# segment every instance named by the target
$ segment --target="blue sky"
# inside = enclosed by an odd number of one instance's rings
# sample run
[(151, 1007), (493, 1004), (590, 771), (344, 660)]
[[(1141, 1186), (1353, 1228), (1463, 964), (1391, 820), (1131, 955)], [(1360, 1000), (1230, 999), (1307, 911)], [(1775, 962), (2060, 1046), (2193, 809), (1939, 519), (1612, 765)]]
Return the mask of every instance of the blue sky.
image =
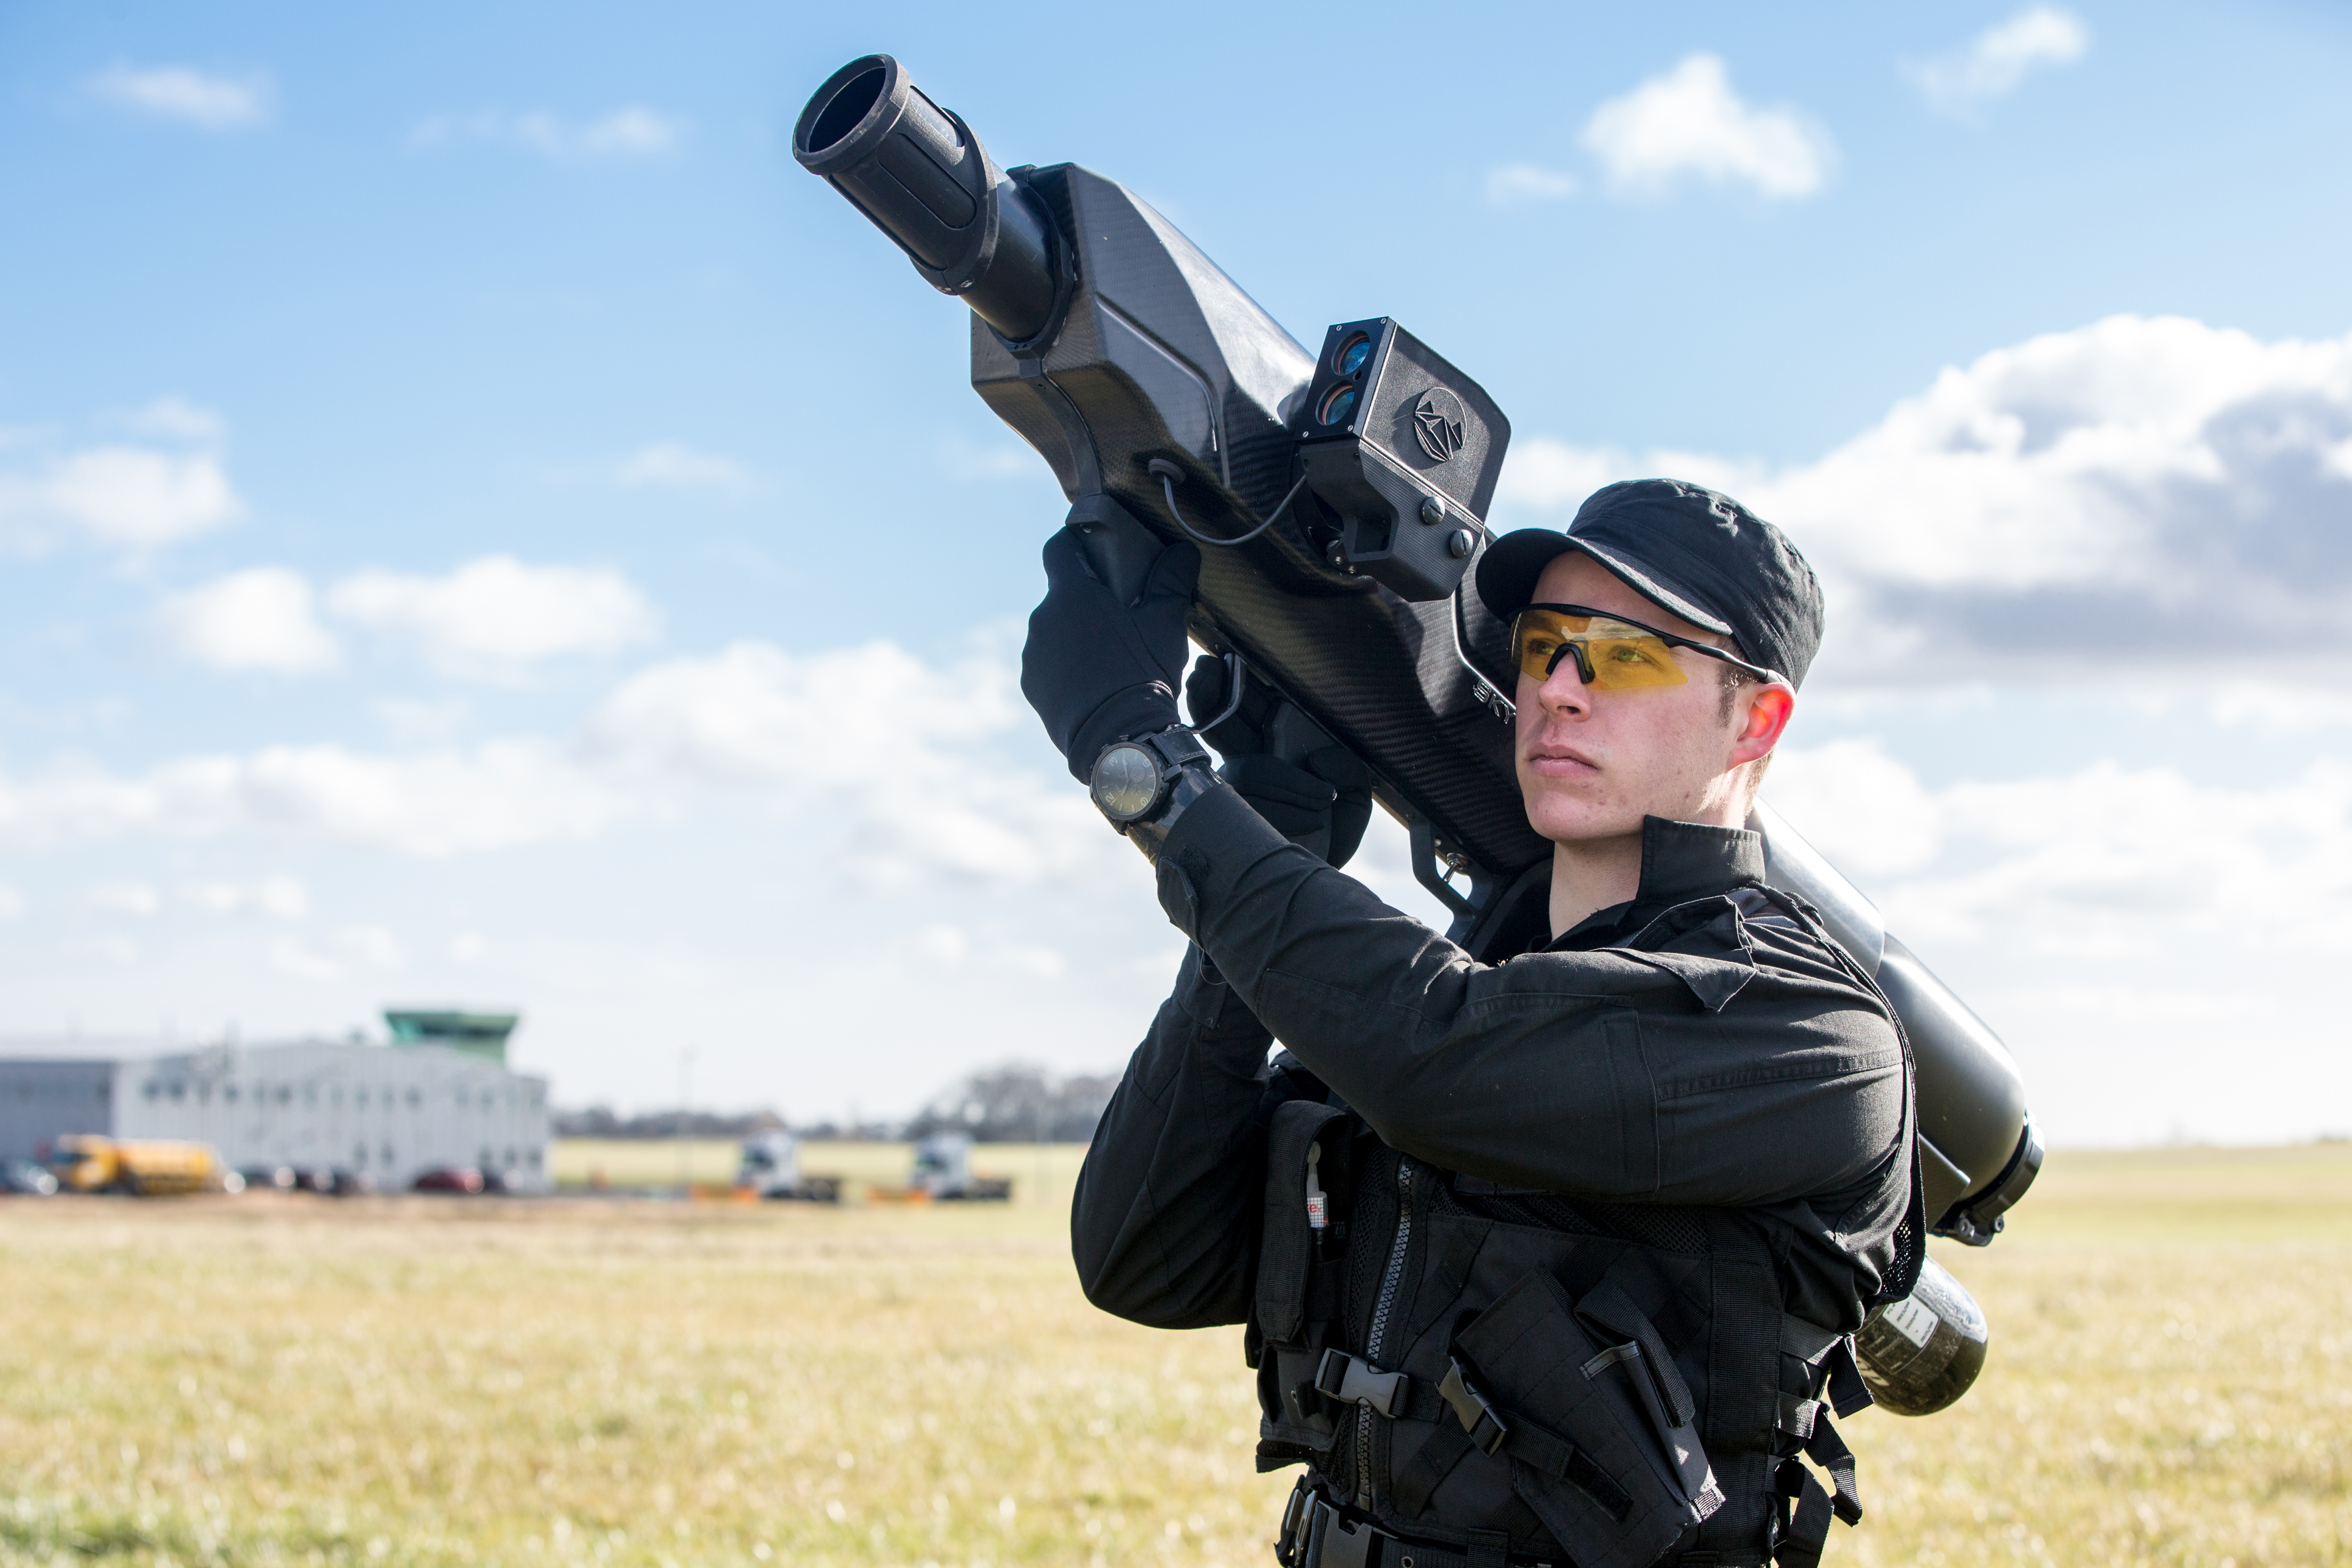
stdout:
[[(1156, 204), (1305, 342), (1332, 321), (1393, 313), (1487, 385), (1517, 430), (1496, 522), (1556, 521), (1604, 479), (1661, 470), (1720, 481), (1791, 531), (1832, 584), (1832, 637), (1769, 791), (2018, 1048), (2057, 1138), (2292, 1137), (2352, 1127), (2341, 1023), (2310, 983), (2352, 950), (2352, 785), (2335, 660), (2352, 640), (2352, 22), (2325, 6), (1459, 8), (1140, 8), (117, 5), (19, 4), (0, 14), (0, 1033), (263, 1033), (367, 1026), (383, 1002), (446, 998), (520, 1005), (520, 1055), (572, 1102), (665, 1103), (690, 1044), (698, 1100), (817, 1116), (908, 1109), (968, 1067), (1015, 1056), (1099, 1070), (1124, 1058), (1177, 952), (1128, 852), (1089, 821), (1007, 680), (1059, 492), (966, 386), (962, 315), (788, 153), (805, 93), (852, 54), (891, 50), (1007, 163), (1083, 161)], [(1380, 835), (1361, 872), (1417, 912), (1395, 834)]]

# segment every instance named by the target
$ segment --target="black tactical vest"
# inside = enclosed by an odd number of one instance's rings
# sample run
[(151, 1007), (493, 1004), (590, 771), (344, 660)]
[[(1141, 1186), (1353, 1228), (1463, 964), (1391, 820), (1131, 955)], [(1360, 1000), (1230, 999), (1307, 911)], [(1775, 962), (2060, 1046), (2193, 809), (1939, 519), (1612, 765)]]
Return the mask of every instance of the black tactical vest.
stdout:
[[(1593, 1568), (1643, 1568), (1653, 1562), (1803, 1568), (1817, 1561), (1831, 1516), (1858, 1520), (1852, 1459), (1826, 1418), (1868, 1404), (1846, 1339), (1787, 1315), (1769, 1237), (1759, 1220), (1738, 1210), (1586, 1203), (1435, 1170), (1387, 1147), (1352, 1113), (1313, 1098), (1281, 1102), (1271, 1120), (1260, 1261), (1246, 1344), (1261, 1402), (1260, 1470), (1307, 1462), (1277, 1553), (1286, 1568), (1500, 1568), (1510, 1561)], [(1833, 1495), (1805, 1471), (1801, 1452), (1831, 1472)]]

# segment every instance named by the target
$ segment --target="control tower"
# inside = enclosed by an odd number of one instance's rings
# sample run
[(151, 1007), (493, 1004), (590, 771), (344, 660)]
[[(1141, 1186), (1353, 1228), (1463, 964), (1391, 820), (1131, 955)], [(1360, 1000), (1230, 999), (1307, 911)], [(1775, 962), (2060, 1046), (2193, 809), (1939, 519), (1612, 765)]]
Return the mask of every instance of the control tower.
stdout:
[(447, 1047), (489, 1060), (504, 1063), (509, 1036), (519, 1022), (519, 1013), (474, 1011), (454, 1008), (385, 1008), (383, 1015), (394, 1047), (431, 1045)]

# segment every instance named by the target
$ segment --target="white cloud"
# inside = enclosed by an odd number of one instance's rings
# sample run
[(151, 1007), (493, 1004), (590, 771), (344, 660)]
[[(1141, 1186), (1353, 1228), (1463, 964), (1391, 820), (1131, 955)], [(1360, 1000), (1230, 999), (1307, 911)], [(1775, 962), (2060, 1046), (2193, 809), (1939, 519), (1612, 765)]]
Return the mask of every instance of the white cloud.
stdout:
[(161, 908), (161, 897), (152, 886), (136, 883), (117, 883), (92, 888), (84, 898), (85, 907), (93, 912), (142, 919), (153, 917)]
[(590, 838), (641, 809), (637, 802), (542, 741), (513, 739), (414, 756), (372, 756), (332, 745), (275, 745), (244, 756), (215, 755), (179, 759), (130, 778), (85, 765), (61, 767), (32, 779), (0, 776), (0, 846), (17, 847), (142, 834), (194, 837), (257, 830), (430, 858), (543, 842)]
[(906, 761), (1003, 731), (1026, 715), (1007, 663), (979, 651), (925, 660), (887, 641), (801, 656), (759, 642), (738, 642), (714, 657), (672, 659), (633, 677), (606, 700), (589, 721), (586, 740), (593, 752), (629, 776), (681, 782), (763, 785), (799, 792), (864, 785)]
[(1908, 67), (1908, 73), (1932, 106), (1945, 113), (1960, 114), (2014, 90), (2031, 72), (2040, 68), (2074, 63), (2087, 52), (2091, 37), (2087, 25), (2072, 12), (2048, 5), (2033, 5), (1981, 34), (1966, 48), (1935, 60)]
[(474, 731), (478, 716), (473, 703), (463, 697), (436, 700), (394, 698), (378, 699), (370, 707), (390, 738), (403, 748), (427, 749), (455, 744)]
[[(0, 776), (0, 848), (141, 835), (190, 837), (262, 832), (429, 858), (596, 837), (625, 821), (666, 814), (694, 791), (736, 792), (835, 824), (835, 868), (861, 887), (884, 894), (929, 886), (941, 878), (992, 888), (1116, 885), (1145, 875), (1140, 858), (1105, 829), (1081, 790), (1062, 774), (1007, 764), (1000, 753), (1007, 731), (1029, 723), (1010, 661), (984, 644), (926, 659), (887, 641), (803, 656), (746, 641), (710, 657), (664, 661), (625, 681), (594, 710), (571, 746), (525, 737), (404, 755), (372, 755), (332, 745), (272, 746), (250, 754), (184, 757), (132, 777), (71, 764), (32, 777)], [(187, 895), (201, 904), (278, 912), (308, 903), (305, 893), (212, 886)], [(1039, 973), (1045, 959), (1006, 959)]]
[(989, 931), (975, 934), (950, 924), (934, 922), (919, 927), (900, 945), (907, 956), (928, 969), (959, 969), (968, 967), (1004, 971), (1040, 980), (1057, 979), (1068, 967), (1062, 954), (1048, 947), (1008, 939), (1002, 931)]
[(1888, 679), (2029, 679), (2042, 683), (2150, 668), (2192, 647), (2224, 649), (2231, 663), (2203, 672), (2218, 691), (2258, 687), (2312, 673), (2309, 655), (2352, 653), (2352, 339), (2267, 342), (2186, 320), (2119, 317), (1990, 353), (1896, 405), (1882, 422), (1812, 463), (1780, 469), (1690, 453), (1605, 453), (1534, 439), (1514, 450), (1501, 509), (1528, 518), (1567, 510), (1589, 480), (1665, 472), (1725, 488), (1789, 531), (1822, 574), (1833, 613), (1826, 651), (1846, 670)]
[(752, 475), (744, 466), (727, 457), (701, 451), (680, 443), (665, 441), (650, 444), (631, 454), (618, 465), (614, 475), (622, 485), (740, 492), (752, 487)]
[(292, 937), (282, 938), (271, 945), (270, 961), (274, 967), (301, 978), (321, 981), (338, 980), (356, 971), (392, 972), (405, 967), (408, 952), (392, 931), (381, 925), (345, 927), (321, 944), (314, 945)]
[(940, 874), (996, 886), (1097, 880), (1129, 851), (1101, 833), (1098, 818), (1076, 788), (997, 763), (975, 744), (1027, 720), (1010, 664), (982, 649), (929, 660), (879, 641), (857, 647), (801, 657), (757, 642), (736, 644), (714, 658), (671, 660), (626, 681), (592, 717), (585, 734), (589, 753), (624, 776), (652, 783), (751, 787), (788, 804), (833, 803), (854, 826), (843, 867), (860, 882), (879, 892), (902, 889)]
[(1485, 190), (1487, 202), (1497, 206), (1528, 205), (1564, 200), (1575, 195), (1580, 185), (1574, 174), (1525, 163), (1513, 163), (1492, 169), (1486, 177)]
[(1801, 830), (1847, 875), (1866, 879), (1917, 870), (1933, 863), (1944, 850), (1944, 823), (1936, 804), (1906, 764), (1885, 755), (1874, 740), (1844, 738), (1816, 748), (1783, 748), (1776, 754), (1764, 794), (1794, 822), (1801, 818)]
[(1765, 794), (1827, 857), (1862, 875), (1881, 874), (1877, 900), (1891, 926), (1915, 941), (1998, 942), (2008, 951), (2113, 959), (2208, 947), (2253, 949), (2288, 944), (2335, 952), (2352, 952), (2352, 765), (2321, 762), (2293, 776), (2244, 788), (2194, 784), (2168, 767), (2131, 770), (2103, 762), (2072, 774), (1923, 787), (1907, 768), (1864, 741), (1787, 751), (1776, 761)]
[(470, 142), (529, 151), (559, 162), (620, 162), (649, 159), (672, 152), (685, 137), (685, 122), (640, 105), (628, 105), (590, 121), (576, 121), (545, 111), (512, 112), (491, 110), (465, 115), (436, 115), (419, 123), (409, 136), (412, 147), (433, 148)]
[(508, 555), (493, 555), (467, 563), (445, 577), (428, 577), (372, 569), (336, 582), (327, 596), (331, 613), (356, 625), (413, 637), (437, 665), (453, 673), (491, 678), (510, 677), (530, 662), (563, 656), (609, 654), (654, 637), (659, 624), (654, 611), (626, 577), (611, 568), (528, 565)]
[(1697, 53), (1594, 110), (1582, 138), (1617, 190), (1639, 195), (1659, 195), (1687, 175), (1715, 184), (1745, 184), (1768, 199), (1812, 195), (1825, 184), (1835, 152), (1826, 133), (1793, 108), (1752, 109), (1733, 92), (1724, 61), (1712, 54)]
[(175, 395), (168, 395), (153, 401), (130, 415), (124, 422), (131, 428), (144, 434), (200, 442), (218, 442), (226, 434), (226, 422), (219, 414)]
[(174, 454), (137, 447), (102, 447), (72, 453), (54, 461), (40, 477), (0, 476), (0, 519), (13, 516), (58, 520), (79, 527), (102, 542), (141, 551), (169, 544), (236, 519), (245, 510), (214, 454)]
[(310, 895), (306, 885), (297, 878), (275, 874), (247, 884), (227, 879), (190, 884), (181, 889), (183, 899), (192, 906), (210, 913), (226, 916), (251, 912), (288, 921), (304, 920), (310, 912)]
[(314, 617), (311, 586), (299, 574), (281, 567), (257, 567), (232, 574), (166, 601), (158, 618), (167, 639), (180, 654), (217, 669), (298, 673), (331, 668), (339, 662), (338, 646)]
[(86, 89), (96, 98), (122, 109), (212, 132), (230, 131), (261, 126), (271, 119), (273, 90), (268, 78), (258, 75), (231, 78), (179, 66), (137, 67), (119, 63), (88, 79)]

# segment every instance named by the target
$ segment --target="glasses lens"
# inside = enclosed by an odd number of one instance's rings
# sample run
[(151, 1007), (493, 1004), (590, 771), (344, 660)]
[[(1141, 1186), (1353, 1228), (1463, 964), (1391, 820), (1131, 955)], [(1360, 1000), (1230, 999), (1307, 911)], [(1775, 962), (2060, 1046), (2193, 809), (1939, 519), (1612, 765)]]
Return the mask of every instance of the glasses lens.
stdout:
[(1326, 396), (1319, 412), (1320, 422), (1327, 426), (1338, 426), (1345, 424), (1355, 407), (1358, 398), (1358, 389), (1349, 384), (1336, 387)]
[(1584, 641), (1593, 675), (1591, 684), (1600, 690), (1667, 687), (1684, 684), (1688, 678), (1675, 660), (1669, 645), (1654, 636), (1604, 621), (1596, 621)]
[(1564, 657), (1573, 659), (1586, 683), (1595, 689), (1626, 689), (1685, 685), (1687, 677), (1663, 639), (1638, 627), (1602, 617), (1564, 615), (1559, 612), (1532, 610), (1521, 613), (1513, 628), (1514, 662), (1522, 673), (1539, 683), (1549, 679)]
[(1369, 357), (1371, 346), (1368, 335), (1359, 334), (1350, 338), (1341, 345), (1334, 357), (1334, 367), (1340, 375), (1352, 376), (1362, 368)]
[(1550, 612), (1523, 611), (1513, 626), (1514, 662), (1521, 673), (1540, 683), (1548, 679), (1570, 633), (1568, 618)]

